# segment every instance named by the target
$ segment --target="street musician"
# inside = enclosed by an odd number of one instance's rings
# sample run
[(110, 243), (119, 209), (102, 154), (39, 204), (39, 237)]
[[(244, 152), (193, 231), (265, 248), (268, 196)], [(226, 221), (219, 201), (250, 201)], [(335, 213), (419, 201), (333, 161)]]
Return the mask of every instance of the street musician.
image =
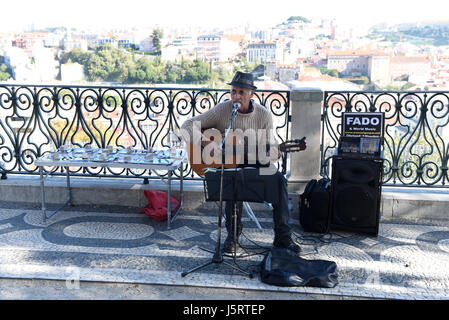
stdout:
[[(182, 134), (187, 143), (206, 148), (211, 141), (211, 136), (222, 135), (229, 126), (232, 112), (238, 106), (236, 117), (235, 115), (232, 131), (245, 134), (235, 134), (231, 137), (238, 143), (251, 142), (247, 148), (250, 154), (245, 154), (244, 159), (250, 165), (259, 161), (262, 155), (263, 164), (277, 160), (281, 155), (278, 147), (275, 142), (271, 112), (261, 105), (257, 103), (252, 99), (257, 88), (254, 84), (253, 74), (249, 73), (237, 72), (229, 84), (231, 88), (230, 92), (231, 100), (220, 103), (201, 115), (196, 116), (185, 121), (181, 128)], [(273, 180), (277, 185), (279, 195), (277, 203), (272, 203), (273, 209), (274, 233), (273, 246), (277, 247), (286, 248), (296, 253), (300, 253), (300, 247), (291, 239), (291, 228), (289, 224), (288, 193), (286, 178), (273, 166), (267, 166), (262, 165), (259, 169), (259, 174), (273, 174)], [(238, 240), (243, 228), (242, 221), (242, 201), (237, 202), (237, 222), (235, 227), (232, 217), (234, 205), (233, 201), (226, 201), (225, 211), (227, 236), (223, 244), (223, 253), (234, 253), (234, 240), (239, 250)], [(196, 165), (202, 165), (202, 156), (198, 152), (190, 156), (192, 168)], [(215, 148), (211, 148), (207, 154), (221, 163), (221, 156), (215, 142)], [(214, 128), (212, 133), (205, 134), (202, 130)], [(305, 141), (301, 140), (302, 149), (305, 149)], [(269, 148), (265, 149), (259, 146), (266, 146), (268, 141)], [(234, 227), (238, 238), (234, 239)], [(216, 136), (213, 141), (220, 142)], [(194, 149), (190, 149), (190, 153), (194, 153)], [(256, 144), (257, 148), (249, 147)]]

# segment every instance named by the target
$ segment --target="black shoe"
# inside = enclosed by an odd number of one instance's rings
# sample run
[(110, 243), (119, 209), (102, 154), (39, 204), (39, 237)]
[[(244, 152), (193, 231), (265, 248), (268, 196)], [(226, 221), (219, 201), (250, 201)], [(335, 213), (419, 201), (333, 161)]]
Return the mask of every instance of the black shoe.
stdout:
[[(223, 248), (223, 253), (229, 254), (233, 254), (235, 253), (234, 249), (234, 245), (233, 236), (227, 236), (226, 240), (224, 241)], [(237, 250), (241, 247), (240, 246), (237, 240), (236, 245), (236, 250), (239, 251)]]
[(301, 250), (301, 249), (290, 237), (286, 237), (274, 242), (274, 247), (281, 248), (285, 248), (294, 252), (297, 254), (299, 254)]

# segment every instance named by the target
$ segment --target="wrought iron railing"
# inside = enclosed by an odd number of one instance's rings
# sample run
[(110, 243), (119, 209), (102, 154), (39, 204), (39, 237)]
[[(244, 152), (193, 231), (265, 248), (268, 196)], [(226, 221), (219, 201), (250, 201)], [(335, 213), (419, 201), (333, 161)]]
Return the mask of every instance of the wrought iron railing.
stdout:
[(354, 92), (345, 91), (333, 92), (324, 92), (324, 98), (322, 116), (321, 174), (327, 177), (329, 173), (329, 162), (337, 147), (339, 138), (341, 134), (341, 120), (343, 112), (384, 112), (385, 118), (383, 153), (384, 160), (383, 184), (398, 186), (431, 186), (440, 187), (447, 186), (448, 179), (449, 137), (449, 92), (439, 92), (433, 91), (419, 92), (393, 91), (389, 92), (377, 91), (370, 92), (366, 91)]
[[(0, 84), (0, 159), (4, 164), (0, 170), (4, 179), (7, 174), (39, 174), (33, 163), (36, 158), (63, 145), (83, 147), (89, 144), (93, 147), (104, 148), (111, 145), (118, 148), (130, 147), (139, 148), (167, 148), (169, 144), (169, 132), (180, 128), (184, 120), (206, 111), (217, 104), (230, 98), (229, 90), (221, 89), (186, 88), (161, 88), (117, 86), (112, 87), (92, 86), (57, 86)], [(290, 91), (257, 90), (254, 100), (267, 107), (272, 113), (277, 139), (281, 142), (288, 139), (290, 124)], [(141, 177), (145, 179), (163, 176), (165, 173), (128, 169), (90, 168), (70, 168), (71, 175), (80, 176), (124, 177)], [(198, 179), (187, 163), (183, 169), (187, 179)], [(286, 172), (287, 160), (282, 158), (282, 172)], [(54, 174), (63, 174), (63, 167)]]

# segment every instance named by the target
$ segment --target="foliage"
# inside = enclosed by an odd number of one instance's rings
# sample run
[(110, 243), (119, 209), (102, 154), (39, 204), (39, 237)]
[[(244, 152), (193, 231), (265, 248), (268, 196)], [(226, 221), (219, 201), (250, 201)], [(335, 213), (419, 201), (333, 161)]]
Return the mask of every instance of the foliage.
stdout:
[(89, 81), (106, 81), (128, 83), (167, 83), (196, 84), (207, 83), (211, 78), (213, 72), (209, 63), (198, 59), (189, 60), (184, 58), (179, 62), (171, 62), (161, 61), (160, 56), (153, 57), (134, 54), (122, 49), (117, 49), (109, 44), (103, 44), (90, 53), (75, 49), (65, 54), (61, 59), (62, 63), (71, 61), (79, 63), (83, 65), (86, 76)]
[(252, 72), (259, 66), (255, 63), (252, 63), (248, 62), (246, 58), (242, 56), (240, 56), (235, 60), (234, 72), (235, 72), (239, 71), (247, 73)]
[(12, 76), (12, 72), (9, 67), (5, 64), (0, 64), (0, 81), (5, 81), (9, 80)]
[(0, 56), (0, 81), (5, 81), (9, 80), (12, 76), (12, 70), (3, 62), (5, 62), (5, 58), (2, 56)]
[(328, 69), (324, 67), (320, 67), (319, 70), (321, 73), (322, 74), (326, 74), (334, 77), (339, 78), (339, 73), (337, 69)]
[(256, 70), (257, 65), (250, 63), (243, 57), (237, 58), (233, 64), (216, 63), (208, 62), (198, 59), (189, 59), (183, 58), (178, 62), (162, 61), (160, 56), (150, 56), (141, 54), (120, 48), (115, 48), (110, 44), (104, 44), (97, 47), (91, 52), (83, 51), (76, 48), (64, 54), (61, 59), (61, 63), (77, 62), (84, 66), (84, 73), (89, 81), (101, 81), (118, 82), (131, 84), (148, 83), (154, 84), (159, 83), (186, 84), (207, 84), (214, 87), (223, 85), (231, 80), (233, 75), (236, 71), (251, 72)]
[(410, 82), (408, 82), (400, 88), (402, 89), (400, 90), (407, 90), (415, 86), (416, 85)]
[(390, 31), (386, 32), (374, 31), (368, 36), (368, 38), (386, 41), (397, 42), (402, 41), (406, 41), (417, 44), (425, 44), (438, 46), (449, 45), (449, 25), (427, 25), (418, 27), (417, 26), (411, 27), (407, 29), (399, 31)]
[(60, 63), (64, 64), (72, 62), (77, 62), (83, 65), (88, 61), (89, 57), (89, 53), (78, 48), (74, 48), (69, 52), (64, 54), (61, 58)]
[(405, 34), (415, 37), (424, 38), (428, 38), (433, 39), (435, 46), (444, 45), (449, 45), (449, 26), (445, 25), (441, 25), (431, 26), (427, 25), (423, 27), (413, 27), (402, 32)]
[(153, 30), (153, 35), (152, 33), (153, 39), (153, 45), (155, 49), (159, 56), (161, 53), (161, 40), (163, 37), (163, 33), (162, 29), (157, 28)]
[(389, 84), (380, 88), (381, 90), (398, 91), (404, 91), (409, 89), (414, 86), (416, 85), (410, 82), (406, 82), (408, 83), (397, 85), (399, 84)]
[(293, 21), (297, 20), (302, 21), (306, 23), (310, 23), (312, 21), (304, 17), (300, 16), (290, 16), (292, 17), (288, 18), (288, 21)]
[(348, 80), (351, 82), (356, 83), (354, 84), (366, 85), (370, 83), (370, 79), (366, 76), (362, 76), (358, 77), (359, 78)]

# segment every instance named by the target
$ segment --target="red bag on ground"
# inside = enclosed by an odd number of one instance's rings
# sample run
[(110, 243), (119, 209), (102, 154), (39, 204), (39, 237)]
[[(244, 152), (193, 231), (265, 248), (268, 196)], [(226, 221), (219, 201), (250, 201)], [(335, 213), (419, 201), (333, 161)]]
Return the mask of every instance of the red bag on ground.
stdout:
[[(148, 216), (156, 221), (162, 221), (167, 220), (167, 209), (168, 211), (167, 204), (168, 194), (162, 191), (148, 190), (144, 190), (144, 194), (148, 201), (147, 206), (140, 210), (139, 213), (144, 213)], [(171, 209), (171, 217), (177, 211), (180, 205), (179, 201), (172, 196), (170, 201)]]

